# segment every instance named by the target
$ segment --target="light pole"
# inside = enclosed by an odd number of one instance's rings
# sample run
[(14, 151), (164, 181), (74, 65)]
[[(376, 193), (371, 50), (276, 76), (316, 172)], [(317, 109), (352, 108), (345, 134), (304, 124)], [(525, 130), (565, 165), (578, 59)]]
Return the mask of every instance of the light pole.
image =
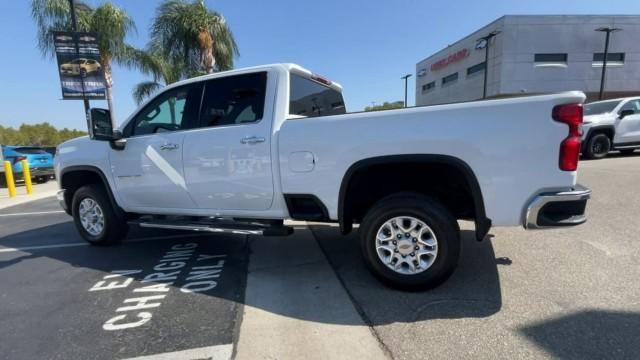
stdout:
[[(77, 26), (77, 22), (76, 17), (74, 0), (69, 0), (70, 11), (72, 24), (72, 28), (76, 54), (77, 56), (79, 53), (79, 48), (77, 32), (78, 31)], [(85, 87), (84, 80), (81, 76), (80, 82), (81, 81), (82, 94), (83, 98), (85, 113), (85, 117), (88, 113), (90, 108), (89, 100), (86, 98), (85, 91)]]
[(619, 31), (623, 30), (619, 28), (607, 27), (603, 27), (599, 28), (594, 31), (603, 32), (606, 34), (605, 41), (605, 45), (603, 57), (603, 61), (602, 68), (599, 95), (599, 100), (602, 100), (604, 91), (605, 79), (606, 70), (610, 35), (613, 32)]
[(405, 82), (404, 93), (404, 106), (406, 109), (407, 105), (407, 100), (408, 82), (408, 78), (412, 76), (412, 74), (406, 74), (405, 76), (401, 77), (402, 80), (403, 78)]
[(482, 98), (485, 99), (487, 95), (487, 91), (488, 71), (489, 68), (488, 63), (488, 58), (490, 42), (492, 38), (501, 33), (501, 31), (495, 30), (485, 36), (478, 39), (476, 45), (476, 49), (480, 49), (485, 48), (485, 59), (484, 63), (485, 67), (484, 71), (483, 90), (483, 94)]

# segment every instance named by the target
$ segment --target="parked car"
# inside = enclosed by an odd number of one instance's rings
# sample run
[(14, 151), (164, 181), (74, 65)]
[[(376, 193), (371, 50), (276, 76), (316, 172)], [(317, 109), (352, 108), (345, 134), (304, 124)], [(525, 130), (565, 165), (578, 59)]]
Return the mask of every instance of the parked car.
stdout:
[(625, 98), (594, 102), (584, 105), (583, 142), (582, 153), (586, 158), (597, 159), (604, 158), (612, 150), (618, 150), (625, 155), (631, 153), (636, 149), (640, 148), (640, 97)]
[(76, 76), (80, 76), (84, 77), (89, 74), (101, 71), (101, 66), (99, 62), (95, 60), (91, 59), (79, 58), (80, 59), (75, 59), (68, 63), (60, 64), (60, 73), (66, 75)]
[(358, 224), (364, 258), (375, 275), (387, 282), (403, 288), (431, 288), (446, 280), (456, 267), (461, 248), (457, 219), (474, 220), (477, 240), (483, 240), (492, 226), (523, 226), (528, 229), (578, 225), (586, 221), (585, 209), (590, 190), (576, 184), (584, 94), (579, 92), (372, 112), (346, 113), (341, 86), (293, 64), (278, 64), (206, 75), (173, 84), (143, 105), (118, 129), (112, 129), (109, 110), (95, 109), (90, 110), (90, 135), (60, 144), (55, 167), (61, 189), (57, 195), (62, 207), (71, 215), (81, 236), (91, 244), (102, 245), (118, 242), (125, 236), (128, 226), (274, 236), (288, 235), (294, 230), (282, 222), (287, 219), (337, 223), (344, 234)]
[[(5, 161), (10, 161), (12, 165), (12, 171), (16, 180), (23, 178), (23, 169), (21, 161), (26, 159), (29, 166), (31, 176), (36, 183), (45, 183), (54, 175), (53, 160), (53, 156), (40, 147), (26, 146), (3, 146), (2, 149), (3, 156)], [(4, 175), (1, 180), (3, 185), (5, 185)]]

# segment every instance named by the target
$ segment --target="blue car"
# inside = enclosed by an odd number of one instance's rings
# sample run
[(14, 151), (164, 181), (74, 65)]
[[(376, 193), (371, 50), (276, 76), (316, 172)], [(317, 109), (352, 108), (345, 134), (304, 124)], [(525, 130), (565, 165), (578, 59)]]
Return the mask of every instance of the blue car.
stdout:
[[(44, 183), (48, 181), (54, 173), (53, 160), (53, 155), (41, 148), (42, 147), (24, 146), (2, 146), (2, 154), (5, 161), (9, 161), (12, 165), (12, 169), (15, 179), (19, 179), (23, 178), (22, 160), (27, 160), (32, 178), (36, 183)], [(0, 182), (4, 183), (4, 176), (1, 176)]]

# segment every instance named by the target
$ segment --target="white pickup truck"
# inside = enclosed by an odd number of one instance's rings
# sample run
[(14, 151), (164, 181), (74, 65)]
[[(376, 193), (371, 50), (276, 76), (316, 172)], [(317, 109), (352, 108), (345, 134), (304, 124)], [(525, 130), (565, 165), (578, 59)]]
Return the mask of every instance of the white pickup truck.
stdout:
[(284, 219), (339, 223), (342, 233), (348, 233), (358, 223), (364, 258), (376, 276), (390, 284), (406, 288), (432, 288), (445, 280), (455, 269), (460, 251), (458, 219), (474, 220), (477, 240), (483, 240), (491, 226), (523, 226), (528, 229), (583, 224), (590, 190), (576, 184), (584, 95), (579, 92), (373, 112), (346, 113), (341, 86), (293, 64), (278, 64), (211, 74), (170, 85), (129, 117), (118, 130), (112, 128), (108, 110), (92, 109), (89, 116), (90, 137), (73, 139), (59, 146), (55, 168), (61, 189), (57, 196), (62, 206), (74, 219), (79, 233), (96, 246), (121, 241), (131, 224), (142, 227), (282, 236), (293, 232)]

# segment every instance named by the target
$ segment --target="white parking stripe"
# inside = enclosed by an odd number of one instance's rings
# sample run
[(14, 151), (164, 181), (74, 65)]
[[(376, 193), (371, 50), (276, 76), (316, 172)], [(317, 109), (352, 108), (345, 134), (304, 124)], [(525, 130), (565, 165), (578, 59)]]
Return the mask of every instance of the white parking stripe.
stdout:
[[(89, 246), (90, 244), (86, 242), (75, 242), (77, 243), (58, 244), (48, 245), (32, 246), (16, 248), (0, 248), (0, 253), (23, 251), (40, 249), (59, 248), (70, 247), (85, 246)], [(181, 238), (189, 238), (196, 237), (209, 236), (212, 234), (186, 234), (184, 235), (177, 235), (163, 236), (140, 238), (136, 239), (132, 239), (125, 241), (125, 244), (131, 242), (141, 242), (146, 241), (161, 240)]]
[(34, 212), (19, 213), (5, 214), (0, 214), (0, 217), (17, 216), (39, 215), (47, 214), (66, 213), (62, 210), (56, 210), (58, 211), (54, 211)]
[(194, 360), (199, 359), (222, 360), (226, 360), (230, 359), (232, 355), (233, 347), (230, 343), (229, 344), (221, 345), (197, 348), (181, 351), (171, 352), (125, 359), (126, 360)]

